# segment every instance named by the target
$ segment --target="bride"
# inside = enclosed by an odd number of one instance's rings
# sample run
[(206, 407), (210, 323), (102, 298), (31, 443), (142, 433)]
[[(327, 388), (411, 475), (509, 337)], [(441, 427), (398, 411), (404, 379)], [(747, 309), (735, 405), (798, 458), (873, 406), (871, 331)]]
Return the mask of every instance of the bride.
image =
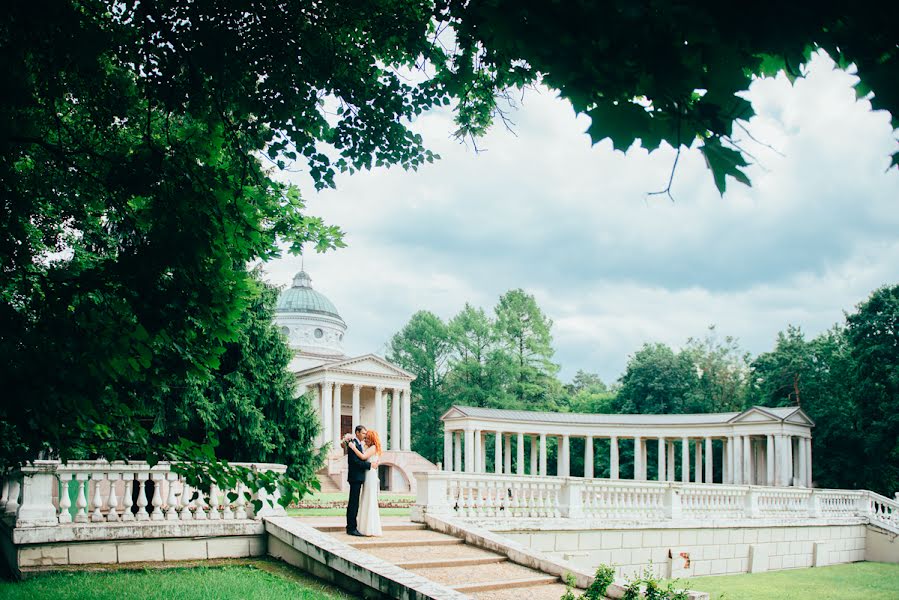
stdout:
[(365, 536), (382, 536), (382, 531), (378, 503), (379, 482), (378, 471), (378, 458), (382, 453), (382, 447), (378, 433), (373, 430), (368, 430), (365, 439), (365, 452), (360, 452), (352, 443), (348, 446), (360, 459), (371, 461), (371, 467), (366, 473), (361, 494), (358, 516), (358, 530)]

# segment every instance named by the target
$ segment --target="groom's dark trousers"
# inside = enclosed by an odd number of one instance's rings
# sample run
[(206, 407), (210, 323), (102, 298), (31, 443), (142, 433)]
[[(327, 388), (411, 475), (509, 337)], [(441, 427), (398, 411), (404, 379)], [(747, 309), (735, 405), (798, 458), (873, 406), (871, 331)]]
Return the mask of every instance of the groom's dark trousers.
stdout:
[[(352, 450), (347, 449), (348, 457), (348, 479), (350, 490), (346, 516), (346, 531), (349, 533), (357, 530), (357, 517), (361, 490), (365, 477), (366, 473), (371, 467), (371, 462), (360, 459)], [(362, 447), (360, 442), (355, 438), (351, 443), (355, 445), (358, 450), (362, 453)]]

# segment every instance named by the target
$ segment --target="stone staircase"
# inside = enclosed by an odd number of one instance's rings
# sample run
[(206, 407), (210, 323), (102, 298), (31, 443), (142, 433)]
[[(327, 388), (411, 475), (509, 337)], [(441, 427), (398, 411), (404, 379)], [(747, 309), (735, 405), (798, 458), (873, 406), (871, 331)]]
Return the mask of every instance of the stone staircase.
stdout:
[(326, 473), (321, 472), (317, 473), (317, 478), (321, 486), (320, 493), (339, 493), (342, 491), (334, 481), (331, 476)]
[(510, 562), (505, 556), (465, 544), (461, 539), (427, 529), (424, 525), (413, 523), (406, 518), (391, 519), (383, 518), (384, 536), (376, 538), (362, 538), (345, 535), (343, 523), (310, 523), (304, 519), (310, 525), (356, 548), (467, 595), (477, 600), (559, 600), (565, 590), (559, 578)]

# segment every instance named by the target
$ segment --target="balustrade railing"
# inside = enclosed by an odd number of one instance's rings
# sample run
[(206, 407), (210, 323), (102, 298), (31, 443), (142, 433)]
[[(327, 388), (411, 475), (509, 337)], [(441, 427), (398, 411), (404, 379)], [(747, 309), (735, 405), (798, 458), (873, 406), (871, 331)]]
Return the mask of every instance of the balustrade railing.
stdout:
[[(269, 495), (265, 489), (247, 490), (243, 484), (227, 489), (213, 484), (208, 492), (193, 487), (166, 462), (151, 466), (145, 462), (72, 461), (62, 465), (59, 461), (36, 461), (3, 480), (0, 490), (0, 515), (15, 515), (16, 527), (98, 523), (213, 521), (239, 520), (286, 513), (279, 503), (280, 490)], [(263, 463), (231, 463), (264, 472), (285, 473), (286, 465)], [(259, 509), (255, 511), (254, 500), (259, 502)]]
[(899, 502), (866, 490), (841, 490), (641, 481), (460, 473), (443, 471), (416, 473), (418, 492), (414, 515), (426, 513), (471, 518), (493, 518), (510, 519), (562, 517), (573, 518), (589, 518), (606, 521), (658, 521), (676, 519), (697, 521), (756, 518), (783, 520), (819, 518), (863, 518), (899, 533)]

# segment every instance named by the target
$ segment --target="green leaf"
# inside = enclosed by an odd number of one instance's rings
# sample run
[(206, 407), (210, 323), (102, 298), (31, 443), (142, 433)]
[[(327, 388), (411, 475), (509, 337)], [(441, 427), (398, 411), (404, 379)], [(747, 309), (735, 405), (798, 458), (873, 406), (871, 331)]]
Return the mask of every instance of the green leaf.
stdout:
[(726, 177), (730, 176), (747, 186), (751, 186), (750, 180), (741, 168), (749, 165), (740, 152), (723, 146), (718, 137), (707, 138), (701, 149), (707, 165), (713, 175), (714, 182), (719, 192), (723, 197), (726, 190)]

